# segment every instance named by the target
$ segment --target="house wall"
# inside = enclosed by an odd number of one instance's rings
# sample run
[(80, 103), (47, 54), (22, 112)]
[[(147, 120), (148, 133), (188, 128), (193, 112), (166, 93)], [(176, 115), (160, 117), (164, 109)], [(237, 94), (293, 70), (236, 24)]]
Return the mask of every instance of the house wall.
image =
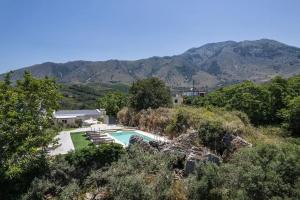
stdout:
[(56, 119), (55, 122), (56, 125), (61, 125), (65, 127), (68, 126), (76, 126), (75, 120), (77, 119), (75, 118), (59, 118), (61, 119)]
[(55, 125), (63, 125), (65, 127), (70, 126), (70, 127), (74, 126), (75, 127), (79, 125), (75, 123), (79, 120), (85, 121), (86, 120), (93, 119), (97, 120), (101, 117), (106, 118), (106, 113), (104, 109), (100, 109), (99, 112), (100, 113), (90, 115), (76, 116), (77, 115), (69, 116), (64, 116), (64, 118), (56, 118), (54, 119)]

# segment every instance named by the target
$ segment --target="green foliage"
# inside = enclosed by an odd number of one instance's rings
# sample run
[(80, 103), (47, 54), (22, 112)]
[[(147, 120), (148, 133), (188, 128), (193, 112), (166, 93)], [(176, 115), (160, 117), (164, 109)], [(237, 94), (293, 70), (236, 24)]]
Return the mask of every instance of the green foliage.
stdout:
[(108, 93), (104, 96), (98, 99), (97, 102), (99, 108), (103, 108), (105, 109), (107, 114), (111, 116), (116, 116), (119, 111), (124, 107), (126, 106), (128, 102), (127, 95), (124, 94), (119, 92), (112, 92)]
[(82, 149), (79, 151), (72, 152), (70, 153), (66, 156), (66, 160), (72, 165), (76, 167), (84, 167), (87, 169), (91, 167), (93, 165), (100, 167), (105, 166), (103, 165), (108, 164), (116, 160), (120, 157), (121, 154), (123, 154), (124, 150), (122, 146), (118, 144), (103, 144), (98, 147), (92, 146)]
[(44, 173), (40, 176), (34, 179), (31, 183), (30, 187), (26, 193), (21, 197), (25, 200), (40, 199), (45, 199), (50, 197), (56, 199), (72, 199), (77, 198), (84, 191), (83, 189), (86, 179), (92, 170), (100, 170), (103, 166), (109, 165), (113, 162), (118, 160), (120, 156), (124, 154), (124, 149), (120, 145), (114, 144), (109, 144), (105, 145), (101, 145), (98, 147), (93, 146), (68, 154), (65, 156), (58, 156), (53, 159), (47, 161), (48, 166)]
[[(45, 147), (52, 141), (55, 131), (51, 129), (53, 124), (52, 117), (54, 109), (58, 109), (58, 101), (60, 97), (57, 91), (58, 87), (54, 80), (48, 78), (40, 79), (33, 78), (30, 73), (25, 72), (22, 80), (17, 81), (16, 85), (12, 85), (10, 79), (10, 74), (7, 75), (4, 82), (0, 82), (0, 156), (0, 195), (4, 192), (17, 190), (21, 191), (26, 188), (28, 183), (33, 177), (42, 172), (45, 164)], [(5, 191), (1, 190), (5, 188)]]
[(171, 104), (171, 96), (170, 89), (166, 86), (164, 82), (157, 78), (147, 78), (149, 79), (139, 80), (138, 81), (133, 83), (129, 91), (130, 95), (130, 100), (129, 98), (130, 106), (135, 109), (140, 110), (150, 108), (155, 109), (159, 107), (169, 107)]
[(289, 95), (292, 97), (300, 96), (300, 76), (295, 76), (288, 79), (288, 87)]
[(224, 130), (231, 134), (242, 135), (252, 131), (252, 128), (249, 122), (248, 116), (241, 112), (237, 111), (227, 111), (221, 108), (213, 108), (215, 107), (206, 108), (202, 107), (198, 108), (185, 106), (178, 108), (167, 108), (149, 109), (138, 112), (134, 110), (127, 108), (122, 109), (118, 114), (118, 121), (124, 125), (131, 126), (135, 126), (142, 130), (145, 130), (153, 132), (172, 137), (176, 137), (184, 133), (189, 129), (198, 130), (200, 126), (206, 123), (212, 122), (213, 123), (215, 122), (221, 124)]
[(263, 84), (256, 84), (249, 81), (222, 88), (210, 93), (204, 97), (196, 97), (185, 102), (190, 103), (199, 106), (213, 106), (224, 107), (231, 110), (238, 110), (243, 112), (247, 114), (253, 124), (254, 123), (256, 125), (277, 124), (282, 122), (282, 110), (286, 109), (290, 100), (295, 97), (300, 95), (300, 77), (296, 76), (286, 80), (280, 77), (276, 77), (272, 79), (269, 83)]
[(289, 130), (295, 135), (298, 136), (300, 136), (300, 96), (298, 96), (289, 101), (289, 103), (286, 110), (283, 112), (284, 114), (285, 121)]
[(172, 121), (169, 123), (165, 129), (165, 132), (169, 134), (171, 137), (172, 138), (180, 135), (181, 134), (186, 132), (189, 127), (189, 117), (188, 113), (180, 109), (176, 113), (173, 117)]
[(98, 187), (108, 187), (110, 192), (110, 197), (114, 199), (130, 199), (134, 200), (147, 199), (171, 199), (173, 192), (172, 187), (174, 183), (174, 173), (170, 170), (173, 161), (172, 157), (161, 154), (152, 154), (148, 152), (145, 152), (141, 149), (137, 147), (131, 147), (130, 151), (126, 154), (117, 162), (112, 164), (112, 166), (106, 171), (97, 173), (98, 175), (89, 182), (93, 184), (93, 180), (98, 182)]
[(290, 145), (281, 147), (269, 145), (264, 145), (253, 148), (243, 150), (235, 156), (231, 162), (217, 166), (213, 164), (204, 165), (200, 165), (196, 177), (191, 177), (189, 189), (189, 199), (254, 199), (258, 200), (269, 199), (299, 199), (300, 192), (299, 188), (300, 180), (300, 150), (299, 146)]
[(208, 121), (206, 122), (201, 124), (201, 125), (198, 131), (199, 132), (199, 136), (203, 144), (211, 149), (215, 150), (220, 154), (222, 154), (225, 148), (223, 145), (223, 144), (222, 140), (226, 133), (226, 132), (223, 128), (221, 123), (220, 122), (212, 121)]
[(273, 122), (277, 123), (281, 121), (281, 119), (278, 115), (278, 113), (281, 109), (285, 108), (287, 104), (288, 90), (288, 81), (280, 77), (276, 77), (270, 81), (272, 82), (266, 86), (270, 94), (270, 106), (269, 104), (271, 111), (270, 120)]

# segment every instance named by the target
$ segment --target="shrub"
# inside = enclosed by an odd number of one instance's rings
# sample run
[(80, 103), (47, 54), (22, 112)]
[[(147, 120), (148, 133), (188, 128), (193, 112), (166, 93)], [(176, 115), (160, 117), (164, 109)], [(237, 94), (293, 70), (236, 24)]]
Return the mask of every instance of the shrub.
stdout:
[[(157, 133), (165, 134), (171, 137), (176, 137), (190, 129), (198, 130), (203, 123), (208, 122), (218, 122), (222, 125), (223, 129), (232, 134), (243, 134), (248, 126), (251, 131), (251, 127), (248, 118), (244, 113), (237, 111), (227, 111), (223, 109), (211, 107), (209, 108), (181, 107), (179, 108), (167, 108), (149, 109), (136, 112), (131, 109), (127, 108), (122, 109), (118, 114), (118, 118), (119, 122), (125, 125), (136, 126), (140, 129)], [(247, 128), (247, 132), (249, 131)]]
[(112, 166), (107, 171), (103, 173), (99, 173), (99, 176), (106, 180), (107, 185), (111, 194), (111, 199), (148, 199), (152, 200), (161, 199), (171, 199), (171, 196), (175, 196), (173, 192), (178, 191), (173, 188), (175, 177), (173, 172), (171, 171), (172, 157), (158, 153), (156, 154), (152, 154), (148, 152), (145, 152), (137, 146), (134, 148), (130, 148), (129, 152), (117, 162), (112, 164)]
[(172, 114), (172, 110), (168, 108), (162, 108), (154, 109), (148, 108), (150, 109), (140, 111), (137, 116), (136, 118), (137, 120), (139, 129), (154, 132), (160, 134), (164, 133), (166, 126), (170, 123)]
[(82, 119), (77, 119), (76, 118), (75, 123), (77, 127), (82, 127), (83, 123)]
[(222, 141), (224, 136), (225, 136), (226, 132), (223, 128), (221, 123), (219, 122), (208, 121), (203, 123), (202, 123), (199, 129), (198, 130), (200, 139), (203, 144), (208, 147), (216, 151), (220, 154), (222, 154), (225, 148)]
[(66, 159), (70, 164), (76, 167), (85, 168), (90, 168), (91, 166), (102, 167), (115, 161), (120, 157), (120, 155), (124, 153), (124, 150), (122, 146), (118, 144), (103, 144), (98, 147), (94, 146), (90, 146), (79, 151), (75, 151), (68, 154), (67, 153)]
[(126, 126), (137, 126), (136, 117), (137, 114), (133, 109), (126, 107), (122, 109), (117, 113), (117, 116), (118, 122)]
[(188, 113), (182, 110), (178, 110), (173, 116), (173, 118), (171, 122), (169, 124), (165, 129), (166, 133), (168, 133), (172, 138), (180, 135), (181, 134), (186, 132), (189, 127), (189, 117)]
[(299, 146), (293, 145), (284, 146), (264, 145), (253, 148), (245, 149), (235, 155), (235, 156), (231, 162), (222, 164), (219, 166), (212, 164), (200, 165), (198, 168), (196, 177), (191, 177), (188, 184), (189, 192), (189, 199), (253, 199), (257, 200), (270, 199), (299, 199), (300, 191), (300, 150)]

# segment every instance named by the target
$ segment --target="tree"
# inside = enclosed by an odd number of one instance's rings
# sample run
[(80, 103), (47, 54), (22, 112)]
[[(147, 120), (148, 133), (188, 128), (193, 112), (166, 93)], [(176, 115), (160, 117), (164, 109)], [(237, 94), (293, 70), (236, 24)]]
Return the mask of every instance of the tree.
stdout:
[(276, 77), (271, 80), (270, 84), (267, 85), (267, 88), (270, 94), (270, 113), (271, 111), (270, 120), (273, 122), (281, 122), (281, 120), (279, 116), (278, 117), (278, 112), (282, 109), (286, 107), (287, 103), (288, 89), (288, 84), (287, 80), (280, 77)]
[(298, 96), (300, 96), (300, 76), (298, 75), (299, 76), (295, 76), (288, 79), (288, 85), (289, 95), (293, 97)]
[(293, 98), (289, 103), (287, 108), (284, 112), (284, 115), (285, 121), (287, 124), (289, 130), (295, 135), (300, 136), (300, 96)]
[(268, 90), (264, 87), (256, 84), (250, 81), (245, 81), (245, 82), (220, 89), (216, 91), (211, 93), (207, 96), (201, 99), (195, 101), (196, 105), (211, 105), (221, 107), (225, 107), (231, 110), (238, 110), (246, 113), (250, 119), (252, 123), (256, 124), (269, 123), (270, 121), (270, 94)]
[(127, 105), (128, 100), (127, 95), (124, 94), (119, 92), (109, 92), (103, 97), (102, 97), (97, 100), (98, 106), (105, 109), (107, 114), (112, 116), (116, 116), (119, 111), (124, 107)]
[[(10, 73), (5, 77), (5, 81), (0, 83), (0, 170), (0, 188), (8, 189), (20, 190), (27, 185), (28, 181), (43, 169), (45, 161), (45, 148), (52, 140), (55, 133), (51, 128), (53, 122), (52, 118), (54, 109), (58, 108), (58, 101), (60, 97), (57, 91), (58, 87), (54, 81), (48, 78), (40, 79), (33, 78), (29, 72), (25, 72), (23, 80), (17, 81), (16, 85), (12, 85), (10, 79)], [(0, 196), (2, 191), (0, 190)]]
[(262, 86), (256, 85), (251, 82), (245, 82), (234, 89), (234, 93), (232, 97), (229, 101), (229, 106), (233, 109), (239, 110), (245, 112), (249, 117), (251, 121), (255, 124), (259, 124), (271, 122), (269, 121), (270, 113), (270, 96), (268, 91), (264, 88)]
[(157, 78), (147, 78), (149, 79), (139, 80), (137, 82), (133, 83), (129, 91), (130, 95), (130, 99), (129, 99), (131, 107), (137, 110), (148, 109), (146, 108), (151, 108), (155, 109), (159, 107), (167, 107), (171, 105), (171, 93), (169, 87), (166, 86), (164, 82)]

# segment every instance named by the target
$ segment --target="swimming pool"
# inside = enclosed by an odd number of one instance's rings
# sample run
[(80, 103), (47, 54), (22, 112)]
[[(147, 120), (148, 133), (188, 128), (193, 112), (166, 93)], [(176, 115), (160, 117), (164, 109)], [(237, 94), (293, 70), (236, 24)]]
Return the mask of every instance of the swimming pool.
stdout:
[(144, 141), (148, 141), (146, 142), (153, 140), (152, 138), (146, 136), (135, 131), (116, 131), (118, 132), (109, 133), (112, 137), (121, 142), (126, 146), (129, 144), (129, 140), (132, 135), (136, 135), (142, 137)]

